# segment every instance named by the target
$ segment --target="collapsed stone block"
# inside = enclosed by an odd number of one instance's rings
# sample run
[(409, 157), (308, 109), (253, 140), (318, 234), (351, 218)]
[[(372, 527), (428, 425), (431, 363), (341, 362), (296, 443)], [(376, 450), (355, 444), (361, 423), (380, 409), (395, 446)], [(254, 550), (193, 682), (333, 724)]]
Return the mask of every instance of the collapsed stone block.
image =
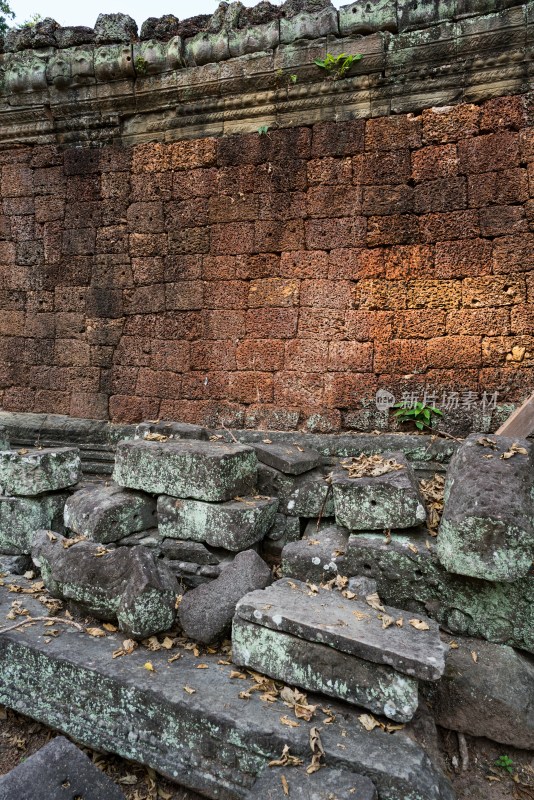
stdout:
[(4, 426), (0, 426), (0, 450), (9, 450), (9, 446), (10, 448), (7, 432)]
[(254, 443), (253, 446), (259, 461), (286, 474), (297, 475), (304, 473), (320, 465), (321, 463), (321, 456), (318, 451), (289, 444), (282, 444)]
[(69, 540), (51, 531), (39, 530), (35, 535), (32, 557), (35, 564), (40, 567), (43, 580), (49, 592), (54, 596), (75, 602), (86, 612), (104, 620), (115, 622), (126, 635), (141, 639), (169, 629), (174, 621), (177, 589), (175, 578), (162, 561), (157, 559), (151, 551), (142, 547), (120, 547), (109, 551), (95, 543), (84, 541), (69, 545)]
[(186, 593), (179, 607), (178, 615), (184, 631), (190, 638), (208, 644), (217, 640), (229, 631), (237, 603), (244, 595), (257, 589), (262, 589), (272, 581), (270, 569), (255, 551), (248, 550), (237, 554), (232, 564), (222, 571), (219, 577), (209, 583), (201, 585)]
[(238, 612), (234, 618), (232, 629), (232, 659), (235, 664), (248, 667), (293, 686), (299, 686), (307, 690), (325, 694), (368, 709), (372, 712), (400, 722), (407, 722), (413, 717), (418, 705), (418, 684), (416, 680), (400, 673), (388, 666), (380, 665), (336, 650), (326, 645), (288, 634), (242, 619)]
[(156, 525), (156, 501), (147, 494), (126, 490), (114, 483), (109, 483), (85, 487), (74, 493), (66, 502), (64, 512), (64, 525), (76, 533), (96, 542), (105, 543), (118, 541), (131, 534), (140, 531), (145, 531)]
[[(310, 775), (303, 769), (292, 768), (288, 770), (280, 767), (266, 769), (246, 796), (246, 800), (284, 800), (288, 796), (295, 800), (354, 800), (377, 800), (377, 794), (375, 786), (369, 778), (345, 770), (335, 769), (322, 769)], [(286, 785), (289, 796), (284, 789)], [(285, 777), (285, 783), (281, 780)]]
[(63, 511), (68, 495), (60, 492), (39, 497), (10, 497), (0, 496), (0, 553), (8, 555), (19, 555), (30, 554), (36, 530), (45, 527), (63, 531)]
[(124, 795), (116, 785), (77, 747), (62, 736), (58, 736), (44, 746), (5, 775), (0, 778), (0, 800), (44, 800), (69, 800), (76, 797), (85, 800), (124, 800)]
[(265, 464), (259, 464), (258, 469), (258, 491), (262, 494), (279, 497), (279, 512), (291, 516), (314, 517), (333, 515), (333, 501), (331, 489), (326, 479), (326, 474), (322, 469), (318, 468), (297, 476), (287, 475)]
[(439, 637), (439, 629), (436, 623), (422, 616), (419, 627), (411, 624), (407, 612), (386, 606), (379, 609), (362, 600), (346, 598), (338, 592), (315, 588), (312, 592), (306, 583), (283, 578), (262, 591), (256, 591), (243, 597), (237, 605), (236, 614), (243, 619), (308, 641), (322, 644), (339, 651), (379, 664), (387, 665), (411, 677), (426, 680), (436, 680), (443, 674), (445, 649)]
[(488, 738), (506, 745), (529, 750), (534, 748), (534, 665), (531, 659), (507, 646), (495, 644), (476, 639), (457, 637), (453, 648), (447, 653), (445, 673), (439, 682), (425, 687), (424, 693), (431, 706), (434, 717), (438, 725), (474, 736)]
[(192, 424), (180, 422), (173, 422), (159, 421), (157, 422), (143, 422), (137, 425), (135, 429), (135, 438), (158, 441), (158, 437), (163, 437), (159, 440), (163, 441), (164, 437), (172, 439), (183, 439), (208, 440), (208, 433), (206, 429), (200, 426)]
[[(332, 471), (332, 483), (336, 523), (353, 530), (379, 530), (395, 528), (406, 528), (418, 525), (426, 520), (426, 513), (423, 500), (412, 468), (404, 455), (399, 452), (383, 453), (378, 464), (367, 458), (370, 469), (359, 465), (359, 459), (347, 459)], [(359, 475), (363, 473), (362, 477), (352, 477), (353, 472)]]
[(121, 442), (117, 447), (113, 479), (123, 487), (143, 490), (155, 494), (167, 494), (175, 497), (190, 498), (207, 501), (225, 501), (235, 497), (250, 494), (256, 481), (257, 460), (253, 449), (243, 445), (187, 440), (157, 442), (141, 440)]
[(278, 499), (273, 498), (245, 496), (238, 499), (216, 504), (196, 500), (182, 499), (161, 495), (158, 499), (157, 508), (159, 532), (162, 537), (166, 537), (203, 542), (214, 547), (219, 547), (234, 551), (246, 550), (263, 538), (273, 523), (278, 505)]
[(314, 527), (306, 531), (302, 540), (288, 543), (282, 551), (282, 571), (284, 576), (293, 577), (303, 581), (307, 580), (318, 583), (329, 580), (337, 574), (351, 576), (351, 571), (347, 568), (345, 556), (350, 533), (347, 529), (334, 525), (328, 525), (317, 530), (314, 522)]
[(0, 555), (0, 573), (6, 574), (21, 575), (31, 569), (32, 563), (29, 555)]
[(301, 539), (301, 531), (300, 518), (296, 517), (291, 517), (277, 513), (275, 516), (273, 524), (263, 539), (262, 544), (262, 553), (270, 558), (279, 559), (284, 548), (289, 542)]
[(534, 559), (534, 499), (532, 489), (532, 476), (534, 472), (534, 446), (528, 441), (493, 435), (471, 434), (462, 444), (451, 461), (445, 482), (445, 505), (439, 529), (437, 548), (438, 558), (448, 571), (455, 573), (493, 581), (512, 581), (528, 574)]
[(0, 486), (4, 494), (20, 496), (33, 496), (66, 488), (75, 485), (81, 479), (81, 463), (79, 450), (75, 448), (43, 448), (0, 451)]

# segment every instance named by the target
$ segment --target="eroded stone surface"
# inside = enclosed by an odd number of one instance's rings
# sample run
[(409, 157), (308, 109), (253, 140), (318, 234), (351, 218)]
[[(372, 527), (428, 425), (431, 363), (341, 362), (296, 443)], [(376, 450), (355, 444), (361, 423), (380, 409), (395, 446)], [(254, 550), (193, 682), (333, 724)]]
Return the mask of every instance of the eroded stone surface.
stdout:
[(28, 449), (0, 451), (0, 486), (4, 494), (20, 496), (33, 496), (66, 488), (74, 485), (81, 479), (81, 463), (79, 450), (75, 448), (44, 448), (42, 449)]
[(253, 445), (259, 461), (286, 474), (294, 475), (298, 475), (308, 471), (320, 465), (321, 461), (321, 457), (320, 453), (314, 450), (290, 444), (285, 445), (280, 443), (269, 443), (260, 442)]
[(48, 590), (54, 596), (74, 601), (88, 612), (104, 620), (116, 621), (124, 633), (135, 638), (143, 638), (171, 628), (175, 616), (176, 584), (174, 577), (163, 562), (157, 559), (149, 549), (142, 547), (120, 547), (106, 552), (102, 546), (91, 542), (84, 541), (65, 547), (68, 540), (58, 534), (42, 530), (36, 533), (32, 553), (33, 562), (40, 567), (43, 579)]
[(532, 492), (532, 476), (534, 472), (534, 448), (531, 442), (494, 435), (471, 434), (457, 451), (448, 469), (445, 486), (445, 504), (438, 535), (437, 551), (440, 561), (450, 572), (497, 581), (511, 581), (524, 576), (530, 571), (534, 557), (534, 500)]
[(159, 421), (157, 422), (143, 422), (137, 425), (135, 429), (135, 439), (145, 439), (154, 435), (167, 437), (171, 439), (185, 439), (208, 440), (208, 432), (204, 427), (197, 425), (180, 422), (168, 421)]
[(298, 476), (287, 475), (265, 464), (260, 463), (258, 467), (258, 489), (261, 494), (279, 497), (279, 512), (291, 516), (314, 517), (333, 515), (333, 500), (331, 488), (326, 479), (326, 473), (321, 469), (317, 468)]
[(157, 508), (159, 533), (164, 537), (203, 542), (209, 545), (235, 551), (246, 550), (263, 538), (273, 523), (278, 505), (278, 498), (273, 498), (245, 496), (239, 499), (216, 504), (161, 495), (158, 499)]
[(71, 800), (74, 796), (84, 800), (124, 800), (124, 794), (81, 750), (62, 736), (58, 736), (9, 772), (0, 778), (0, 800), (44, 800)]
[[(181, 659), (169, 665), (169, 651), (149, 653), (155, 672), (145, 670), (146, 650), (138, 649), (126, 658), (112, 659), (112, 652), (122, 646), (123, 635), (117, 633), (96, 639), (65, 625), (60, 635), (45, 645), (42, 634), (47, 629), (38, 624), (0, 636), (0, 702), (74, 737), (77, 741), (98, 750), (109, 751), (150, 766), (165, 776), (214, 800), (243, 800), (256, 778), (272, 759), (279, 758), (285, 744), (308, 765), (310, 757), (309, 731), (318, 722), (301, 720), (298, 729), (280, 725), (280, 715), (288, 710), (281, 703), (264, 703), (256, 692), (246, 702), (239, 697), (246, 683), (229, 678), (234, 667), (219, 664), (219, 654), (201, 656), (209, 669), (197, 670), (199, 659), (191, 652), (183, 649)], [(368, 776), (376, 786), (381, 800), (453, 800), (454, 794), (449, 784), (421, 748), (400, 731), (390, 735), (377, 730), (366, 732), (357, 720), (358, 711), (345, 704), (328, 701), (336, 722), (322, 727), (321, 736), (329, 769), (344, 768)], [(24, 602), (33, 617), (42, 614), (42, 605), (29, 595)], [(0, 607), (9, 607), (12, 597), (5, 587), (0, 587)], [(320, 697), (309, 694), (308, 701), (319, 706), (325, 703)], [(194, 693), (185, 692), (184, 686), (194, 689)]]
[(211, 582), (199, 586), (186, 594), (179, 607), (179, 619), (186, 634), (195, 640), (208, 644), (217, 640), (230, 629), (237, 602), (246, 594), (256, 589), (262, 589), (272, 581), (270, 569), (256, 552), (249, 550), (237, 554), (231, 565), (222, 570), (220, 576)]
[(9, 441), (7, 433), (5, 427), (0, 425), (0, 450), (9, 450), (10, 444), (9, 446)]
[(16, 555), (29, 554), (32, 548), (35, 532), (41, 528), (52, 528), (59, 531), (63, 531), (63, 511), (68, 495), (60, 492), (40, 497), (6, 497), (0, 496), (0, 552), (9, 555)]
[(148, 530), (156, 524), (156, 500), (145, 493), (125, 490), (116, 484), (109, 483), (86, 487), (76, 492), (66, 501), (64, 512), (64, 523), (67, 528), (96, 542), (105, 543), (117, 541), (132, 533)]
[[(251, 790), (246, 796), (246, 800), (283, 800), (288, 796), (295, 800), (376, 800), (377, 796), (375, 785), (367, 778), (344, 770), (323, 769), (309, 776), (304, 769), (267, 768), (258, 779)], [(287, 785), (289, 796), (283, 786)], [(282, 775), (286, 783), (282, 783)]]
[(209, 501), (223, 501), (250, 494), (256, 479), (257, 458), (252, 448), (239, 445), (189, 440), (177, 441), (173, 440), (162, 443), (141, 440), (120, 443), (117, 448), (113, 478), (119, 485), (129, 488), (139, 489), (156, 494), (167, 494), (171, 496)]
[[(320, 643), (340, 651), (380, 664), (388, 665), (412, 677), (433, 680), (438, 679), (443, 674), (445, 649), (439, 637), (439, 630), (436, 623), (424, 617), (419, 618), (428, 629), (417, 629), (410, 624), (411, 615), (397, 608), (385, 607), (383, 611), (376, 610), (367, 603), (358, 599), (349, 600), (337, 592), (319, 588), (316, 592), (312, 592), (306, 583), (283, 578), (262, 591), (256, 591), (243, 597), (236, 606), (236, 614), (245, 620), (310, 641)], [(385, 615), (393, 621), (386, 627), (383, 621)]]
[(380, 665), (334, 650), (326, 645), (306, 640), (247, 621), (236, 615), (232, 626), (232, 658), (235, 664), (251, 668), (290, 685), (295, 685), (307, 690), (322, 693), (363, 707), (375, 713), (400, 722), (408, 722), (415, 713), (418, 703), (418, 688), (417, 681), (399, 673), (390, 667)]
[(5, 574), (7, 573), (17, 575), (21, 575), (31, 569), (32, 563), (29, 555), (0, 555), (0, 572)]
[[(532, 659), (508, 646), (495, 644), (476, 639), (456, 637), (457, 649), (451, 648), (447, 654), (445, 673), (440, 681), (425, 687), (425, 693), (437, 723), (446, 728), (463, 732), (472, 736), (485, 737), (501, 743), (524, 749), (534, 749), (534, 664)], [(472, 656), (476, 653), (476, 662)]]
[(284, 575), (297, 578), (304, 581), (308, 580), (315, 582), (327, 581), (338, 574), (350, 576), (351, 572), (347, 567), (346, 554), (350, 533), (347, 529), (334, 525), (328, 525), (317, 530), (315, 525), (308, 530), (302, 540), (288, 543), (282, 551), (282, 571)]
[(402, 469), (397, 469), (379, 476), (355, 478), (350, 478), (347, 470), (342, 466), (336, 467), (332, 472), (332, 484), (336, 522), (352, 530), (379, 530), (395, 528), (406, 528), (418, 525), (426, 520), (426, 512), (413, 470), (404, 455), (399, 452), (383, 453), (383, 459), (391, 459), (402, 465)]

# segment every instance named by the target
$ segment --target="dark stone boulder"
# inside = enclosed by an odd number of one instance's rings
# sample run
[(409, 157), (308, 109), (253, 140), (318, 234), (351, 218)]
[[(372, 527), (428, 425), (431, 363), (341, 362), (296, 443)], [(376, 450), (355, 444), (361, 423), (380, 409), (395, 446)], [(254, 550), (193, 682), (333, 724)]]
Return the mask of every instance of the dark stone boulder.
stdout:
[(287, 0), (282, 5), (280, 9), (284, 17), (288, 19), (292, 18), (300, 13), (308, 13), (310, 14), (317, 13), (327, 8), (332, 8), (334, 7), (331, 0)]
[(257, 25), (265, 24), (282, 17), (283, 13), (280, 7), (274, 5), (267, 0), (263, 0), (257, 4), (251, 7), (244, 8), (239, 16), (238, 27), (241, 29)]
[(81, 750), (62, 736), (59, 735), (0, 779), (0, 800), (71, 800), (76, 797), (85, 800), (125, 800), (122, 791), (99, 769), (90, 760)]
[(211, 15), (198, 15), (181, 21), (177, 29), (177, 34), (184, 38), (190, 38), (201, 32), (205, 31), (211, 18)]
[(138, 31), (137, 24), (133, 18), (126, 14), (118, 13), (112, 14), (100, 14), (95, 24), (95, 38), (98, 45), (117, 43), (129, 43), (138, 39)]
[(66, 27), (60, 27), (55, 34), (57, 43), (59, 48), (65, 48), (94, 43), (95, 39), (95, 32), (93, 28), (82, 26), (68, 26)]
[(175, 36), (179, 35), (178, 31), (179, 27), (179, 19), (172, 14), (168, 14), (158, 18), (154, 17), (150, 17), (144, 21), (141, 27), (140, 38), (143, 41), (151, 39), (155, 39), (161, 41), (167, 41)]
[(217, 640), (229, 631), (238, 601), (248, 593), (258, 589), (263, 589), (271, 583), (272, 579), (271, 573), (267, 565), (255, 551), (249, 550), (237, 554), (232, 564), (223, 570), (219, 577), (188, 592), (184, 597), (179, 608), (178, 615), (185, 633), (193, 639), (208, 644)]
[(169, 629), (174, 623), (177, 588), (175, 578), (164, 562), (158, 560), (152, 551), (144, 547), (121, 547), (107, 551), (103, 546), (91, 542), (83, 541), (70, 545), (67, 539), (51, 531), (41, 530), (36, 532), (32, 552), (34, 563), (41, 568), (42, 577), (49, 592), (54, 596), (75, 602), (85, 612), (107, 621), (116, 622), (121, 630), (130, 637), (142, 639)]

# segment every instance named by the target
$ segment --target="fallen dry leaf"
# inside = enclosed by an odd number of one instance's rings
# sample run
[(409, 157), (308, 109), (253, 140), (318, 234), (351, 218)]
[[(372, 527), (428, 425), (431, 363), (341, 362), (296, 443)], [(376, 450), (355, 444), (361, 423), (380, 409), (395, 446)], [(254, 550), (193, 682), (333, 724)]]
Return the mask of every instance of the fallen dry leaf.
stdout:
[(368, 605), (375, 610), (384, 612), (385, 610), (384, 606), (381, 603), (378, 593), (374, 593), (369, 595), (365, 597), (365, 600)]
[(268, 767), (285, 766), (299, 766), (303, 763), (303, 759), (296, 756), (290, 754), (289, 746), (285, 744), (282, 751), (281, 758), (273, 760), (268, 763)]
[(471, 657), (474, 663), (477, 663), (478, 661), (478, 655), (476, 651), (471, 651)]
[(324, 759), (325, 753), (319, 733), (319, 729), (316, 727), (311, 727), (309, 740), (312, 753), (312, 759), (310, 764), (306, 770), (307, 774), (312, 774), (316, 772), (324, 766), (321, 760)]
[(281, 778), (282, 788), (285, 796), (289, 796), (289, 787), (288, 782), (285, 776), (281, 774)]
[(367, 714), (363, 714), (358, 717), (358, 719), (361, 724), (367, 731), (371, 731), (375, 728), (380, 726), (379, 721), (375, 719), (372, 715)]
[(151, 661), (147, 661), (144, 665), (144, 669), (151, 672), (155, 672), (155, 669)]
[(379, 615), (379, 619), (381, 619), (382, 623), (382, 629), (386, 629), (392, 625), (393, 625), (394, 621), (394, 619), (390, 616), (386, 614), (381, 614), (383, 615)]
[(118, 631), (118, 628), (114, 625), (110, 623), (104, 623), (102, 627), (107, 631), (112, 633)]
[(300, 724), (298, 721), (291, 719), (285, 715), (280, 717), (280, 722), (285, 725), (295, 728), (300, 726)]
[(357, 620), (361, 621), (365, 619), (369, 619), (370, 615), (365, 613), (358, 610), (355, 610), (351, 612), (356, 618)]
[(416, 629), (421, 631), (425, 631), (430, 629), (430, 627), (427, 623), (422, 620), (415, 618), (409, 620), (409, 624)]
[(94, 627), (90, 627), (92, 628), (86, 628), (86, 631), (90, 636), (98, 638), (99, 637), (105, 637), (106, 635), (105, 631), (104, 631), (100, 628)]
[(392, 458), (386, 459), (379, 454), (368, 456), (362, 453), (360, 456), (347, 459), (340, 462), (341, 467), (348, 471), (348, 478), (374, 477), (386, 474), (390, 472), (399, 470), (405, 467), (397, 462)]
[(507, 451), (500, 455), (500, 459), (504, 459), (506, 460), (512, 457), (517, 454), (528, 455), (528, 451), (524, 447), (520, 446), (518, 442), (514, 442)]
[(183, 687), (184, 691), (190, 695), (196, 693), (196, 689), (194, 689), (186, 685), (186, 686)]

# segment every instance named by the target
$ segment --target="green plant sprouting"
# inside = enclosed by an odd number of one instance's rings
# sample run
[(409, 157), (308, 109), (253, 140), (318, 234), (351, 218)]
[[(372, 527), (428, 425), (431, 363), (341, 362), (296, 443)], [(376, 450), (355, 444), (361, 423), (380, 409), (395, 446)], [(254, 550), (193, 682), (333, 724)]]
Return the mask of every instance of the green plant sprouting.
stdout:
[(134, 63), (135, 71), (137, 75), (142, 76), (146, 75), (148, 72), (148, 62), (141, 56), (136, 56)]
[(337, 80), (343, 78), (355, 62), (362, 59), (362, 54), (358, 54), (348, 55), (342, 52), (338, 57), (328, 53), (324, 59), (316, 59), (314, 62), (319, 68), (327, 72), (333, 80)]
[(494, 763), (496, 766), (511, 774), (514, 770), (514, 763), (512, 759), (507, 755), (503, 754), (496, 759)]
[(267, 125), (263, 125), (258, 128), (258, 134), (261, 136), (266, 135), (269, 129)]
[(394, 409), (397, 409), (394, 416), (398, 418), (401, 423), (413, 422), (418, 430), (422, 430), (425, 428), (431, 428), (434, 416), (443, 416), (443, 412), (436, 407), (420, 402), (416, 402), (409, 405), (401, 401), (393, 406)]

